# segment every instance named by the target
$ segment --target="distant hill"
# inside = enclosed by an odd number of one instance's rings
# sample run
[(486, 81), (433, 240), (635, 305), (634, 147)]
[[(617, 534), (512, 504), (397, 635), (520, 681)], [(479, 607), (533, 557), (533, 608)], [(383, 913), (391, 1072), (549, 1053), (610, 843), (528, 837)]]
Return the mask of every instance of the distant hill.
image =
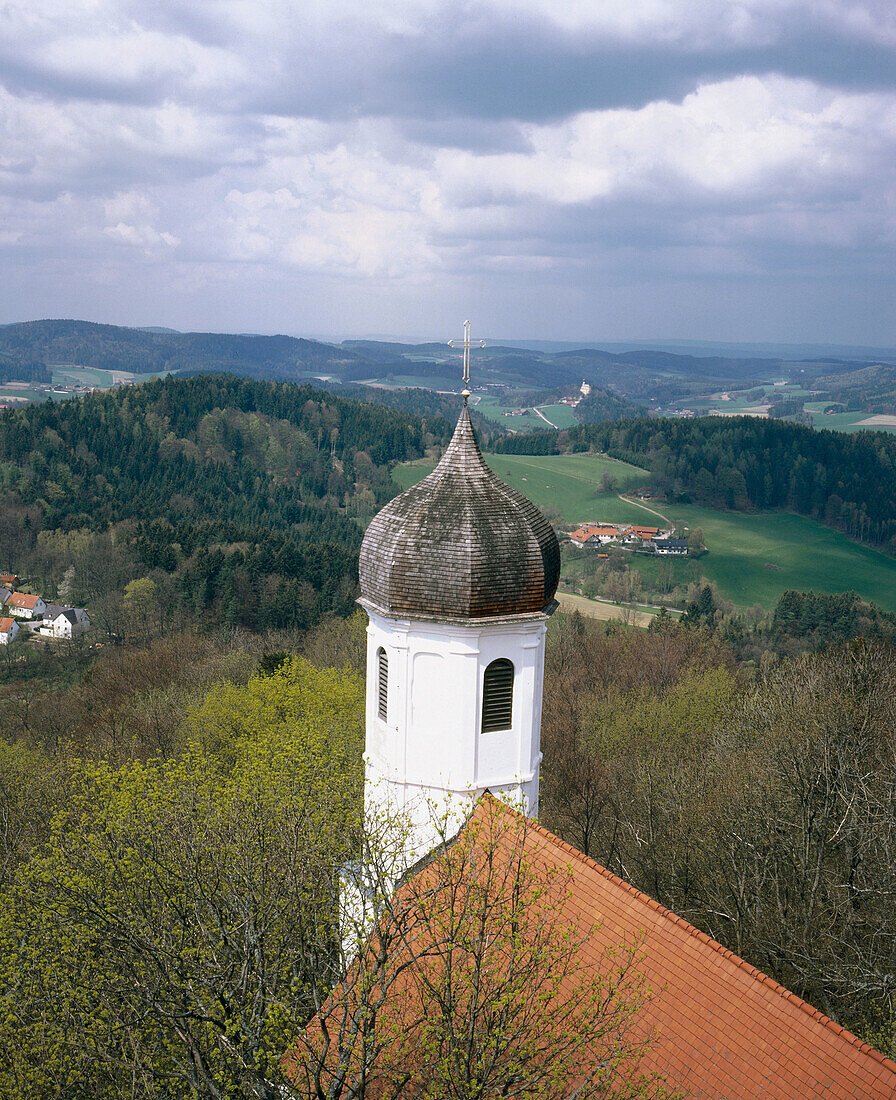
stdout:
[[(223, 371), (254, 379), (338, 384), (373, 383), (396, 392), (415, 388), (433, 391), (460, 390), (461, 352), (435, 341), (417, 344), (371, 340), (350, 340), (336, 344), (284, 335), (182, 332), (161, 328), (128, 328), (83, 321), (55, 319), (0, 325), (0, 380), (50, 381), (52, 368), (71, 365), (145, 375), (172, 372), (184, 375)], [(772, 357), (681, 354), (655, 346), (639, 349), (565, 348), (553, 351), (504, 343), (475, 351), (473, 388), (506, 397), (508, 406), (519, 405), (521, 395), (551, 394), (551, 400), (575, 393), (584, 379), (593, 386), (592, 398), (579, 406), (574, 415), (583, 422), (635, 415), (643, 408), (668, 406), (716, 390), (743, 389), (784, 376), (817, 388), (821, 379), (825, 390), (844, 403), (873, 399), (873, 411), (886, 404), (892, 393), (896, 367), (842, 358), (788, 360)], [(393, 405), (410, 407), (402, 397)], [(389, 404), (381, 395), (370, 399)]]
[(817, 378), (815, 385), (825, 390), (832, 400), (841, 403), (849, 410), (862, 410), (874, 414), (896, 415), (896, 366), (885, 364), (853, 364), (846, 364), (846, 370)]
[(314, 341), (285, 336), (253, 336), (142, 330), (75, 320), (44, 320), (10, 325), (0, 328), (0, 353), (24, 362), (39, 360), (51, 365), (64, 363), (96, 368), (146, 374), (168, 371), (214, 371), (227, 370), (259, 377), (302, 378), (313, 372), (328, 372), (334, 363), (343, 368), (360, 360), (354, 353)]

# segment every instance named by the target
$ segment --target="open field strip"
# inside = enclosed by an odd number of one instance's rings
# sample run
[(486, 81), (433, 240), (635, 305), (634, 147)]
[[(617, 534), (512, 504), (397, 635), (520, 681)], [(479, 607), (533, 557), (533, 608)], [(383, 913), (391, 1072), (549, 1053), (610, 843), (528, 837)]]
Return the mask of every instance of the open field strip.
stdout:
[(625, 609), (614, 604), (606, 602), (593, 600), (567, 592), (558, 592), (556, 598), (562, 611), (566, 612), (579, 611), (580, 614), (603, 621), (628, 621), (640, 627), (648, 627), (654, 615), (643, 611)]
[(490, 420), (506, 428), (516, 430), (548, 430), (545, 420), (531, 412), (518, 416), (505, 415), (520, 407), (519, 405), (507, 405), (502, 403), (495, 397), (483, 395), (476, 405), (477, 411)]
[(869, 427), (873, 429), (896, 429), (896, 416), (883, 414), (875, 414), (859, 422), (859, 426), (864, 427)]
[(869, 430), (896, 433), (896, 419), (887, 417), (891, 423), (873, 423), (868, 422), (877, 417), (869, 417), (867, 413), (859, 411), (825, 414), (823, 410), (831, 402), (810, 402), (804, 406), (806, 411), (810, 412), (813, 418), (813, 426), (818, 430), (826, 429), (851, 433), (852, 432)]
[(701, 570), (735, 605), (772, 607), (787, 589), (810, 590), (832, 593), (854, 590), (861, 596), (887, 610), (896, 611), (896, 560), (880, 552), (853, 542), (844, 535), (810, 518), (783, 512), (740, 513), (722, 512), (690, 505), (663, 505), (677, 525), (702, 528), (708, 553), (697, 561)]

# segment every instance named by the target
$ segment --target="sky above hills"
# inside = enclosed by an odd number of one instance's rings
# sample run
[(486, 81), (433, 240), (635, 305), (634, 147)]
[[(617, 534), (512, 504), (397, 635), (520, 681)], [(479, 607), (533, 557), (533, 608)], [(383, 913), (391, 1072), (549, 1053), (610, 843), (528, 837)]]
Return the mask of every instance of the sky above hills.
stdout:
[(485, 336), (600, 341), (658, 338), (895, 344), (896, 336), (896, 9), (891, 0), (638, 0), (304, 0), (12, 0), (0, 7), (0, 322), (55, 316), (189, 329), (438, 338), (456, 336), (466, 315)]

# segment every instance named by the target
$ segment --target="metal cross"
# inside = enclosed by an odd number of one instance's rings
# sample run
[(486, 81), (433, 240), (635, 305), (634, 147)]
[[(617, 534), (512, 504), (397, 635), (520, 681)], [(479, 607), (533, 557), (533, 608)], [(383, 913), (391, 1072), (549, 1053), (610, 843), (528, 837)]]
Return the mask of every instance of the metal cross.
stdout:
[(462, 393), (465, 406), (470, 395), (470, 351), (471, 347), (485, 348), (487, 343), (483, 340), (471, 341), (470, 336), (471, 321), (467, 320), (464, 324), (464, 336), (462, 341), (456, 340), (448, 340), (448, 347), (463, 347), (463, 373), (464, 389)]

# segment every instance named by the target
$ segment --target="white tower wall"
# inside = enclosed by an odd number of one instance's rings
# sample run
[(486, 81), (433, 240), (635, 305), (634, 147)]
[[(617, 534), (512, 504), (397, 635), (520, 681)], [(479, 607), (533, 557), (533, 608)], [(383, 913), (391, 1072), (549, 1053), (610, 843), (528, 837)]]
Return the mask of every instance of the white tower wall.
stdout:
[[(406, 847), (409, 864), (429, 852), (442, 837), (456, 834), (476, 800), (487, 788), (530, 815), (537, 813), (540, 753), (540, 734), (546, 614), (532, 613), (450, 623), (390, 617), (363, 599), (368, 615), (365, 783), (365, 812), (376, 817), (396, 815), (406, 821), (411, 831)], [(499, 658), (510, 659), (514, 668), (511, 728), (480, 733), (484, 675), (488, 664)], [(388, 662), (388, 702), (385, 722), (379, 715), (379, 649), (384, 649)]]

